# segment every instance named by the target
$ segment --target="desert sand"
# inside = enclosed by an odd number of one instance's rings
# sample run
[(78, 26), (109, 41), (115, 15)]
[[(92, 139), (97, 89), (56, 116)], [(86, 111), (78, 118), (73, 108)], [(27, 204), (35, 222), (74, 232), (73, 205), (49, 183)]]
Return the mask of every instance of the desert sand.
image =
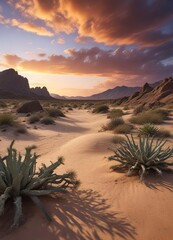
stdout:
[[(13, 232), (7, 232), (7, 228), (8, 222), (13, 213), (10, 206), (7, 206), (7, 216), (0, 223), (0, 239), (5, 240), (101, 240), (127, 239), (146, 240), (169, 240), (173, 239), (173, 230), (172, 226), (173, 212), (173, 198), (172, 194), (173, 188), (173, 175), (165, 175), (161, 178), (156, 176), (147, 180), (146, 185), (140, 182), (137, 177), (127, 177), (121, 173), (111, 172), (109, 168), (112, 163), (106, 159), (113, 153), (109, 148), (113, 146), (112, 139), (114, 135), (110, 132), (100, 132), (101, 126), (108, 121), (106, 114), (93, 114), (85, 110), (75, 110), (68, 113), (67, 118), (57, 119), (56, 125), (44, 127), (38, 124), (38, 129), (31, 128), (27, 135), (23, 135), (15, 136), (8, 132), (0, 136), (0, 154), (5, 153), (7, 147), (14, 137), (16, 140), (15, 147), (22, 152), (26, 146), (33, 145), (37, 146), (36, 152), (41, 155), (38, 161), (38, 166), (41, 162), (48, 163), (51, 161), (55, 161), (58, 156), (65, 156), (65, 165), (57, 171), (69, 170), (73, 169), (76, 173), (81, 182), (80, 188), (75, 192), (68, 193), (62, 196), (42, 198), (44, 204), (55, 220), (48, 224), (45, 219), (36, 207), (30, 202), (26, 200), (24, 207), (25, 224)], [(169, 120), (169, 131), (173, 130), (172, 120)], [(172, 144), (172, 140), (169, 140), (168, 145)], [(126, 121), (129, 116), (125, 115)]]

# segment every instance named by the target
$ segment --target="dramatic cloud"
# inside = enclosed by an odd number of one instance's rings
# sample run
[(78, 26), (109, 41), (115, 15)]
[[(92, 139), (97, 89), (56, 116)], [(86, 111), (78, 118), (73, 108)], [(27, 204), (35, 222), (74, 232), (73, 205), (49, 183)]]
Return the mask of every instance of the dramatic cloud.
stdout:
[(118, 84), (126, 83), (132, 80), (132, 84), (139, 82), (139, 84), (143, 83), (147, 81), (151, 82), (162, 78), (167, 76), (172, 75), (172, 69), (173, 65), (170, 63), (166, 65), (164, 63), (165, 59), (172, 57), (173, 45), (171, 41), (170, 43), (161, 47), (149, 48), (141, 48), (128, 50), (126, 47), (120, 47), (113, 51), (113, 50), (106, 51), (96, 47), (89, 49), (83, 49), (79, 50), (71, 49), (67, 49), (68, 56), (66, 57), (62, 55), (52, 55), (45, 59), (39, 60), (25, 60), (13, 55), (4, 55), (5, 61), (10, 68), (13, 63), (11, 59), (19, 60), (16, 62), (21, 69), (28, 71), (43, 72), (47, 73), (56, 74), (63, 74), (86, 75), (95, 75), (106, 78), (108, 79), (98, 87), (105, 89), (108, 87), (112, 87)]
[(20, 0), (16, 2), (15, 0), (10, 0), (11, 4), (21, 11), (21, 12), (25, 17), (43, 20), (47, 26), (51, 27), (54, 32), (61, 32), (70, 33), (74, 31), (78, 31), (80, 37), (91, 37), (97, 42), (101, 42), (110, 45), (116, 44), (121, 45), (137, 44), (143, 46), (154, 46), (162, 44), (173, 38), (173, 29), (170, 27), (173, 22), (173, 2), (170, 0), (148, 0), (144, 1), (134, 0), (90, 0), (51, 0), (47, 1), (37, 0)]

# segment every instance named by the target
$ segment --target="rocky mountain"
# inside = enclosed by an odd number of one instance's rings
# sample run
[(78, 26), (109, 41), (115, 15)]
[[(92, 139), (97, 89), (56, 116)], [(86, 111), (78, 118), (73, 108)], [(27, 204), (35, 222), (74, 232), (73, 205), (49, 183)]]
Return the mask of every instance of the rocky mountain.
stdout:
[(28, 81), (28, 79), (21, 76), (13, 69), (9, 69), (1, 72), (0, 73), (0, 97), (3, 98), (29, 98), (31, 97), (31, 93)]
[(173, 102), (173, 77), (172, 77), (165, 79), (157, 83), (160, 83), (158, 84), (154, 87), (153, 87), (147, 83), (138, 91), (129, 97), (123, 100), (123, 102), (122, 99), (115, 100), (119, 103), (123, 103), (134, 106), (136, 105), (143, 104), (152, 106), (153, 105), (160, 103), (160, 104), (164, 103)]
[(101, 100), (112, 99), (121, 98), (126, 96), (130, 96), (131, 95), (137, 91), (141, 90), (140, 89), (140, 87), (131, 87), (123, 86), (119, 86), (112, 89), (109, 89), (101, 93), (93, 95), (89, 97), (88, 98), (88, 99), (95, 100)]
[(112, 89), (109, 89), (103, 92), (89, 96), (85, 97), (78, 96), (74, 97), (67, 97), (65, 98), (70, 99), (87, 100), (108, 100), (121, 98), (127, 96), (129, 96), (136, 92), (140, 90), (140, 87), (132, 87), (122, 86), (118, 86)]
[(18, 74), (18, 72), (13, 69), (8, 69), (1, 72), (0, 73), (0, 98), (12, 98), (19, 99), (17, 98), (32, 99), (50, 99), (52, 98), (49, 93), (47, 89), (45, 87), (41, 88), (30, 88), (29, 84), (28, 79)]
[(36, 95), (42, 98), (49, 98), (47, 99), (51, 98), (51, 96), (48, 91), (46, 87), (41, 87), (43, 88), (39, 87), (34, 87), (36, 88), (30, 88), (31, 92)]

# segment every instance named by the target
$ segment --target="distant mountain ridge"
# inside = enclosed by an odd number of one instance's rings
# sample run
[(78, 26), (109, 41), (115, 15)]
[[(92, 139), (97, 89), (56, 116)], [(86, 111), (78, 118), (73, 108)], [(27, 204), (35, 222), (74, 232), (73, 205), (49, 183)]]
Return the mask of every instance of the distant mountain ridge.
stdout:
[(122, 86), (118, 86), (112, 89), (109, 89), (101, 93), (92, 95), (93, 96), (88, 97), (88, 99), (95, 100), (103, 100), (110, 99), (121, 98), (127, 96), (129, 96), (134, 93), (140, 89), (140, 87), (132, 87)]
[[(65, 97), (68, 99), (88, 100), (108, 100), (119, 99), (124, 97), (128, 97), (132, 95), (141, 90), (141, 87), (136, 86), (138, 87), (119, 86), (114, 87), (116, 88), (106, 90), (106, 91), (100, 93), (85, 97), (80, 96), (72, 97)], [(160, 81), (156, 82), (152, 84), (149, 84), (150, 87), (154, 87), (159, 85), (162, 82)]]
[(3, 70), (5, 71), (0, 72), (0, 98), (13, 98), (17, 99), (21, 98), (28, 99), (52, 99), (46, 87), (41, 88), (39, 87), (34, 88), (30, 88), (28, 79), (18, 74), (18, 72), (11, 68), (12, 69)]

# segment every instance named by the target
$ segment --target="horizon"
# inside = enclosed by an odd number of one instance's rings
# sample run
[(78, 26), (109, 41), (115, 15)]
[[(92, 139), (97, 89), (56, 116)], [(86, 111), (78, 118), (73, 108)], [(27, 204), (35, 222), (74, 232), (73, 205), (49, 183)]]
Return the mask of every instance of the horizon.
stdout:
[(173, 58), (172, 54), (173, 46), (173, 31), (172, 26), (173, 20), (173, 4), (170, 0), (162, 1), (148, 0), (139, 3), (137, 0), (119, 1), (109, 0), (109, 4), (102, 0), (90, 1), (69, 0), (62, 1), (18, 0), (20, 1), (10, 0), (6, 1), (2, 0), (0, 4), (0, 25), (1, 37), (0, 42), (1, 46), (0, 55), (0, 71), (10, 68), (14, 68), (21, 75), (27, 78), (31, 87), (47, 87), (50, 93), (57, 94), (63, 96), (88, 96), (99, 93), (118, 86), (141, 87), (145, 82), (154, 83), (172, 75), (173, 71)]

